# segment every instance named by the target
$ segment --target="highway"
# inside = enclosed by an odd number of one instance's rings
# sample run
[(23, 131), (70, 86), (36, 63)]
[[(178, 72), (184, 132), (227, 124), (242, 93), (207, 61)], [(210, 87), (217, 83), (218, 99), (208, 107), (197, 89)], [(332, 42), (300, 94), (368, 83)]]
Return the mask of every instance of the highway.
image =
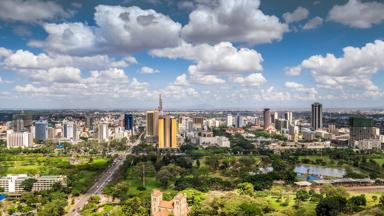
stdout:
[(81, 211), (88, 201), (91, 196), (97, 194), (101, 194), (105, 186), (111, 181), (113, 176), (119, 169), (123, 164), (125, 161), (127, 155), (131, 154), (132, 147), (138, 145), (140, 142), (141, 138), (143, 134), (141, 134), (138, 138), (135, 143), (133, 143), (129, 149), (125, 152), (121, 154), (116, 158), (114, 160), (110, 166), (106, 169), (98, 179), (88, 190), (85, 194), (81, 195), (72, 208), (71, 207), (66, 215), (69, 216), (79, 216)]

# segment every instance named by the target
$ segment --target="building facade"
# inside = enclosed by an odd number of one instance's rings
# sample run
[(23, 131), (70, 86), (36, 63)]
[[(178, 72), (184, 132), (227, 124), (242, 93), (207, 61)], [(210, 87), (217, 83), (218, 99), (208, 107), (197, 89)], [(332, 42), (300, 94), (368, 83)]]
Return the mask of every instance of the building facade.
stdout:
[(158, 123), (158, 147), (161, 148), (177, 148), (178, 146), (177, 139), (178, 127), (177, 123), (177, 119), (168, 115), (159, 118)]
[(264, 129), (268, 129), (271, 125), (271, 115), (270, 110), (269, 108), (265, 108), (263, 111), (264, 124), (263, 125)]
[(313, 103), (311, 109), (311, 125), (314, 130), (317, 130), (322, 128), (323, 126), (323, 119), (322, 108), (322, 104), (318, 103)]
[(32, 147), (33, 143), (33, 138), (31, 133), (27, 132), (14, 132), (10, 130), (8, 131), (7, 132), (7, 137), (6, 135), (7, 141), (7, 148), (15, 148), (19, 147), (24, 148)]
[(41, 120), (35, 123), (35, 139), (41, 141), (43, 141), (47, 139), (48, 137), (48, 125), (47, 121), (43, 121)]
[(18, 175), (8, 175), (0, 178), (0, 188), (3, 188), (5, 193), (19, 193), (24, 192), (24, 190), (21, 183), (27, 179), (33, 178), (37, 181), (33, 184), (32, 191), (37, 191), (50, 190), (55, 183), (58, 182), (65, 187), (67, 183), (67, 179), (66, 176), (39, 176), (31, 177), (26, 174), (20, 174)]
[(158, 190), (154, 190), (151, 194), (151, 216), (166, 216), (170, 215), (177, 216), (187, 216), (189, 211), (186, 195), (181, 193), (177, 194), (172, 200), (168, 201), (163, 200), (163, 194), (162, 192)]
[(134, 118), (133, 114), (125, 114), (124, 117), (124, 126), (125, 130), (133, 131), (134, 127)]

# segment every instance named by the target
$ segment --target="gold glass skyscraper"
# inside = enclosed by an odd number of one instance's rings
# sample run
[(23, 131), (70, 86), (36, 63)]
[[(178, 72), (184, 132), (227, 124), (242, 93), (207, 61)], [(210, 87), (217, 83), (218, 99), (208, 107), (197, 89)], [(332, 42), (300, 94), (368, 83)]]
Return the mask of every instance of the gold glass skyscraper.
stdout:
[(161, 148), (177, 148), (177, 129), (178, 131), (177, 124), (177, 119), (168, 115), (164, 116), (159, 117), (158, 124), (158, 147)]

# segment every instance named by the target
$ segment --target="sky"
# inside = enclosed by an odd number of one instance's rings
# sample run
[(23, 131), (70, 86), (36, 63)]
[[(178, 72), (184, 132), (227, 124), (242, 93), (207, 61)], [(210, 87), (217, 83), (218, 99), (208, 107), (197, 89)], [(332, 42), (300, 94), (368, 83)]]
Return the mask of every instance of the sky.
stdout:
[(0, 0), (0, 109), (88, 109), (145, 109), (157, 107), (158, 95), (162, 94), (165, 109), (260, 109), (264, 107), (279, 108), (310, 108), (310, 104), (317, 101), (330, 108), (384, 108), (384, 0), (313, 0), (165, 0), (85, 0), (81, 1), (65, 0)]

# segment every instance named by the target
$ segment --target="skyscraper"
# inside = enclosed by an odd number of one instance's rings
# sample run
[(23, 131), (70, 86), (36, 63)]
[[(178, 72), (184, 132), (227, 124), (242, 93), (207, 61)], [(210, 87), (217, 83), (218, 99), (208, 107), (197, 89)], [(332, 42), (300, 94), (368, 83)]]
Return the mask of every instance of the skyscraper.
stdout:
[(371, 139), (375, 138), (375, 132), (374, 134), (375, 129), (374, 124), (374, 120), (369, 118), (361, 117), (351, 117), (350, 120), (350, 145), (354, 146), (355, 141), (358, 141), (366, 139)]
[(160, 112), (163, 111), (163, 106), (162, 97), (160, 93), (159, 95), (159, 105), (158, 109)]
[(270, 127), (271, 123), (271, 115), (270, 110), (269, 108), (265, 108), (263, 111), (264, 123), (264, 129), (266, 129)]
[(153, 110), (155, 111), (147, 111), (146, 114), (146, 136), (157, 136), (158, 132), (158, 127), (159, 111), (157, 110)]
[(228, 116), (227, 114), (227, 127), (233, 127), (233, 117), (230, 113)]
[(275, 121), (280, 118), (279, 117), (279, 116), (277, 112), (273, 112), (271, 115), (271, 124), (275, 124)]
[(104, 123), (99, 123), (101, 124), (98, 124), (97, 130), (98, 140), (100, 141), (104, 141), (108, 140), (109, 134), (108, 124)]
[(177, 130), (178, 130), (177, 126), (177, 122), (176, 118), (166, 115), (167, 116), (163, 116), (159, 117), (158, 124), (158, 147), (161, 148), (177, 148)]
[(39, 120), (41, 121), (36, 122), (35, 125), (35, 139), (41, 141), (46, 140), (48, 136), (48, 125), (47, 121)]
[(317, 103), (312, 104), (312, 110), (311, 121), (311, 125), (314, 130), (321, 129), (323, 125), (322, 105), (322, 104), (315, 102)]
[(134, 125), (134, 118), (132, 114), (125, 114), (124, 119), (124, 124), (125, 130), (128, 130), (133, 131)]
[(286, 112), (284, 115), (285, 119), (288, 121), (288, 125), (292, 124), (293, 116), (292, 112)]
[(67, 139), (73, 139), (74, 137), (74, 123), (72, 122), (65, 122), (64, 126), (63, 130), (64, 128), (64, 137)]
[(235, 126), (236, 128), (240, 128), (243, 127), (243, 118), (239, 113), (236, 115), (235, 122)]

